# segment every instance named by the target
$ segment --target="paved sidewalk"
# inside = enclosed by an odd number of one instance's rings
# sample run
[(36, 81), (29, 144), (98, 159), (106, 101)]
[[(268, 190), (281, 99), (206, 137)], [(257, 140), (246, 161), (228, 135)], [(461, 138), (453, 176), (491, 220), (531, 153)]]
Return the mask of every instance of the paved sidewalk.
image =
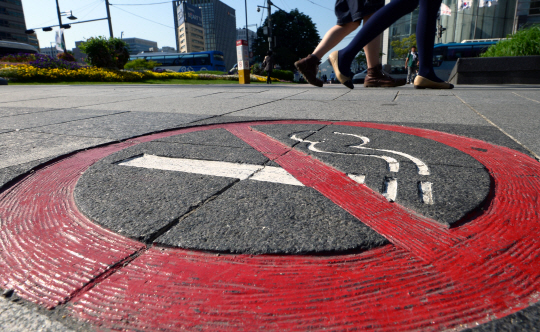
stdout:
[[(143, 328), (145, 325), (130, 325), (127, 318), (118, 318), (97, 304), (105, 300), (109, 281), (127, 275), (123, 288), (136, 287), (129, 283), (130, 272), (122, 267), (133, 266), (134, 275), (146, 254), (159, 247), (194, 249), (228, 257), (229, 254), (358, 255), (391, 247), (390, 243), (414, 253), (415, 259), (432, 259), (424, 250), (400, 242), (368, 222), (358, 225), (359, 218), (350, 207), (328, 198), (334, 193), (303, 187), (301, 161), (296, 174), (271, 156), (276, 151), (291, 145), (394, 201), (447, 227), (461, 228), (486, 201), (494, 198), (494, 176), (472, 155), (501, 148), (496, 158), (505, 169), (535, 167), (525, 156), (515, 155), (506, 147), (540, 161), (540, 86), (459, 86), (452, 90), (414, 90), (411, 84), (400, 88), (368, 89), (359, 86), (351, 91), (339, 85), (325, 85), (324, 89), (306, 85), (184, 86), (173, 85), (5, 86), (0, 88), (0, 254), (16, 249), (8, 243), (11, 236), (32, 233), (30, 219), (39, 216), (46, 218), (57, 209), (49, 206), (16, 228), (16, 232), (9, 229), (10, 220), (2, 220), (2, 210), (9, 215), (8, 207), (31, 206), (32, 202), (10, 204), (2, 194), (24, 179), (24, 176), (46, 162), (52, 167), (66, 159), (58, 158), (79, 151), (96, 153), (90, 167), (73, 184), (76, 204), (82, 215), (96, 222), (96, 235), (103, 227), (130, 240), (120, 240), (118, 235), (115, 252), (106, 258), (110, 259), (95, 271), (87, 264), (76, 280), (85, 287), (73, 286), (58, 276), (58, 298), (40, 300), (42, 291), (28, 286), (42, 277), (31, 272), (27, 286), (17, 286), (17, 277), (0, 277), (0, 290), (8, 291), (0, 303), (0, 323), (6, 331), (82, 331), (97, 329)], [(199, 173), (207, 165), (189, 166), (195, 170), (180, 169), (182, 177), (161, 159), (158, 166), (118, 167), (146, 154), (191, 162), (193, 159), (223, 162), (215, 167), (222, 169), (236, 163), (255, 167), (247, 179), (263, 169), (289, 171), (282, 180), (243, 181), (241, 177)], [(462, 324), (436, 326), (473, 327), (477, 330), (540, 330), (540, 310), (535, 301), (512, 305), (512, 308), (527, 308), (501, 319), (504, 315), (492, 308), (483, 309), (487, 320), (478, 319), (478, 326), (465, 318)], [(471, 156), (439, 142), (451, 142), (457, 135), (473, 139)], [(250, 223), (257, 223), (249, 213), (269, 215), (276, 221), (270, 226), (261, 224), (262, 230), (248, 230)], [(165, 134), (145, 142), (144, 134), (161, 133), (171, 129), (207, 126), (201, 132), (178, 131), (173, 137)], [(0, 269), (16, 268), (23, 258), (0, 259)], [(204, 306), (186, 313), (185, 319), (203, 320)], [(37, 252), (51, 259), (46, 264), (56, 265), (45, 245), (27, 241), (40, 249)], [(267, 326), (270, 331), (295, 327), (295, 321)], [(422, 180), (421, 163), (425, 162), (431, 173), (429, 182)], [(368, 150), (377, 157), (356, 159), (358, 149)], [(539, 197), (533, 181), (522, 196)], [(266, 226), (282, 233), (265, 242)], [(435, 202), (429, 202), (424, 183), (434, 187)], [(390, 153), (400, 166), (400, 177), (394, 177)], [(115, 151), (97, 158), (98, 150), (118, 146)], [(302, 221), (298, 225), (311, 225), (304, 230), (288, 225), (292, 219)], [(412, 139), (408, 127), (426, 129)], [(534, 298), (540, 289), (529, 285), (527, 296)], [(538, 204), (524, 219), (538, 218)], [(433, 130), (442, 133), (437, 144), (429, 136)], [(533, 252), (523, 253), (523, 261), (536, 260)], [(261, 137), (239, 123), (249, 122)], [(235, 231), (236, 237), (224, 240), (221, 235)], [(361, 132), (357, 128), (358, 122), (370, 122)], [(217, 329), (234, 330), (240, 327), (219, 325)], [(390, 168), (377, 170), (383, 158)], [(159, 300), (165, 302), (173, 297), (161, 293)], [(257, 121), (295, 120), (272, 123), (272, 126)], [(238, 229), (220, 228), (236, 222)], [(391, 187), (397, 182), (398, 193), (391, 194)], [(526, 173), (525, 177), (538, 178), (539, 173)], [(312, 320), (301, 328), (316, 327)], [(385, 130), (395, 131), (390, 137), (381, 133)], [(178, 192), (188, 193), (178, 202)], [(62, 183), (62, 175), (50, 182)], [(272, 138), (284, 144), (279, 146), (273, 143)], [(459, 250), (450, 244), (446, 250)]]

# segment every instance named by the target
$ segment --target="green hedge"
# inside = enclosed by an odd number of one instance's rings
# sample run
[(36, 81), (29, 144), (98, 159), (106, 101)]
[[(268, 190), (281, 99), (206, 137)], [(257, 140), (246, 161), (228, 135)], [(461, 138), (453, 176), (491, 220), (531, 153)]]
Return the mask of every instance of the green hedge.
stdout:
[[(292, 71), (284, 70), (280, 70), (274, 69), (272, 72), (272, 78), (276, 78), (281, 80), (292, 81), (294, 80), (294, 74)], [(263, 76), (267, 76), (266, 70)]]
[(509, 35), (506, 40), (502, 40), (496, 44), (488, 48), (488, 50), (480, 56), (485, 57), (496, 57), (521, 56), (540, 55), (540, 25), (535, 25), (529, 28), (517, 31), (514, 35)]

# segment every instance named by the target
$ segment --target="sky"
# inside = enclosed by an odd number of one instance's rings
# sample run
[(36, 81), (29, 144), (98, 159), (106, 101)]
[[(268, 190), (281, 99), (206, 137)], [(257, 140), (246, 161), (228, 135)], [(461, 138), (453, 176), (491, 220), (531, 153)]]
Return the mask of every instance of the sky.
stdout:
[[(168, 0), (109, 0), (113, 33), (115, 37), (120, 37), (122, 33), (124, 38), (136, 37), (158, 42), (158, 47), (168, 46), (176, 47), (175, 38), (172, 2)], [(315, 24), (321, 38), (336, 22), (333, 7), (335, 1), (323, 0), (272, 0), (276, 6), (288, 12), (293, 9), (297, 9), (310, 17)], [(27, 29), (46, 27), (52, 25), (58, 25), (58, 20), (56, 8), (56, 0), (22, 0)], [(105, 0), (58, 0), (60, 11), (65, 12), (71, 11), (78, 20), (71, 21), (67, 19), (68, 15), (62, 18), (62, 24), (103, 18), (107, 17)], [(246, 24), (246, 2), (249, 29), (256, 31), (255, 23), (258, 27), (267, 16), (266, 10), (257, 11), (257, 6), (264, 6), (266, 0), (220, 0), (236, 10), (236, 28), (244, 28)], [(96, 36), (109, 36), (109, 29), (107, 20), (77, 24), (64, 31), (67, 49), (75, 48), (75, 41), (79, 41)], [(50, 47), (55, 40), (55, 31), (47, 32), (36, 30), (41, 47)], [(354, 34), (341, 43), (335, 49), (343, 48)], [(273, 7), (272, 12), (279, 9)]]

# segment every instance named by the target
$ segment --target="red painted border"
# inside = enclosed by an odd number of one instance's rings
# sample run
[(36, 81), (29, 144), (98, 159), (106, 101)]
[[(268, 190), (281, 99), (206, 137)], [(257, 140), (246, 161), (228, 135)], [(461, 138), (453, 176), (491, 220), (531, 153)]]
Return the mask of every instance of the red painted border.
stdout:
[[(507, 315), (538, 301), (540, 263), (535, 257), (539, 256), (540, 165), (533, 159), (516, 151), (477, 140), (435, 131), (371, 123), (302, 121), (273, 121), (216, 125), (184, 129), (142, 137), (130, 142), (82, 152), (37, 171), (0, 195), (1, 242), (0, 263), (0, 284), (4, 288), (15, 288), (21, 296), (51, 307), (72, 299), (70, 309), (78, 316), (103, 327), (119, 329), (284, 330), (336, 329), (421, 330), (460, 329)], [(83, 171), (96, 161), (125, 147), (163, 137), (216, 128), (227, 129), (275, 161), (305, 184), (311, 186), (388, 238), (394, 245), (355, 255), (329, 257), (281, 256), (215, 255), (179, 249), (151, 248), (145, 251), (142, 245), (102, 229), (80, 215), (73, 203), (72, 189)], [(488, 169), (493, 181), (492, 197), (488, 205), (473, 221), (454, 229), (447, 229), (387, 202), (368, 188), (347, 179), (344, 174), (253, 129), (257, 124), (331, 124), (389, 130), (431, 139), (465, 152), (478, 160)], [(93, 281), (113, 266), (126, 260), (138, 250), (140, 255), (125, 266), (113, 267), (116, 271), (91, 287)]]

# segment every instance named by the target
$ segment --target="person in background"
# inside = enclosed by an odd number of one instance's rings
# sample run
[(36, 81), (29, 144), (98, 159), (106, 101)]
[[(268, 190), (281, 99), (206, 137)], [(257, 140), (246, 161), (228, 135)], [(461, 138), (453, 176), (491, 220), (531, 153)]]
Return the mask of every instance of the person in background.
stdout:
[(262, 64), (262, 65), (264, 69), (267, 73), (267, 84), (271, 84), (271, 77), (272, 71), (274, 67), (273, 53), (272, 51), (268, 51), (266, 56)]
[(419, 71), (414, 82), (414, 87), (418, 89), (453, 89), (453, 85), (438, 78), (435, 73), (433, 67), (433, 51), (435, 38), (437, 14), (441, 6), (442, 0), (392, 0), (382, 8), (375, 12), (353, 39), (348, 46), (341, 50), (333, 52), (329, 55), (329, 59), (336, 73), (337, 79), (347, 87), (352, 88), (351, 70), (350, 69), (351, 65), (359, 51), (371, 41), (376, 38), (386, 29), (401, 17), (413, 11), (419, 6), (419, 10), (418, 21), (416, 30), (419, 64)]
[[(304, 76), (309, 83), (319, 87), (323, 87), (323, 82), (316, 77), (317, 72), (317, 68), (320, 63), (320, 59), (347, 36), (358, 28), (363, 19), (365, 25), (371, 15), (384, 6), (384, 0), (336, 0), (335, 7), (335, 14), (337, 18), (337, 24), (327, 32), (312, 54), (296, 62), (295, 66)], [(368, 43), (364, 48), (368, 70), (364, 83), (364, 87), (394, 87), (403, 85), (406, 83), (404, 79), (395, 79), (383, 71), (379, 60), (381, 39), (379, 35)], [(347, 86), (352, 89), (354, 87), (351, 80)]]
[(413, 77), (415, 76), (418, 66), (419, 61), (418, 60), (418, 53), (416, 52), (416, 48), (417, 47), (413, 46), (410, 51), (405, 61), (405, 66), (407, 69), (407, 84), (412, 84), (413, 82)]

